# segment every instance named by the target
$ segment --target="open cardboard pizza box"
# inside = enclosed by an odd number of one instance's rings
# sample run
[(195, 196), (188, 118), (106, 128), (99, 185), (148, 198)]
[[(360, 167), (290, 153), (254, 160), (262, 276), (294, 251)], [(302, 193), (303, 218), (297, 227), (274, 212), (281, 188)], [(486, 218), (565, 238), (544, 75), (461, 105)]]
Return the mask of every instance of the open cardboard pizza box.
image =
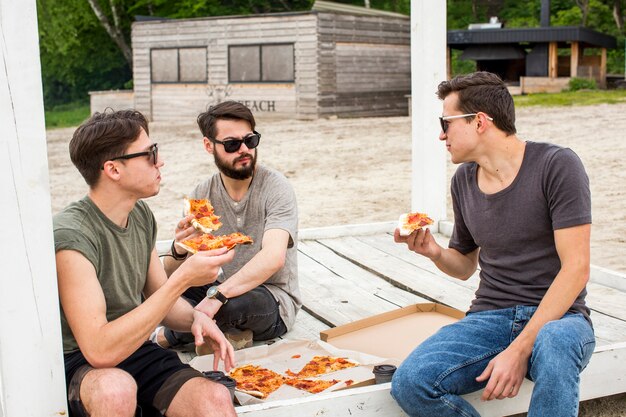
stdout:
[(435, 303), (420, 303), (377, 315), (323, 331), (319, 334), (322, 340), (337, 348), (358, 351), (368, 354), (389, 359), (388, 363), (396, 365), (400, 364), (416, 347), (442, 327), (455, 322), (464, 317), (465, 313), (450, 307)]
[[(374, 365), (388, 362), (386, 358), (381, 358), (361, 352), (337, 348), (322, 341), (296, 340), (282, 340), (270, 345), (262, 345), (240, 350), (235, 352), (236, 366), (251, 364), (266, 368), (283, 375), (289, 370), (297, 372), (316, 355), (327, 355), (335, 357), (343, 357), (359, 364), (359, 366), (330, 373), (311, 379), (337, 380), (341, 381), (322, 392), (329, 392), (355, 385), (356, 386), (371, 379)], [(270, 401), (295, 398), (320, 394), (313, 394), (287, 385), (283, 385), (264, 399), (260, 399), (239, 391), (235, 391), (235, 397), (240, 405), (261, 403)], [(194, 368), (201, 371), (213, 370), (213, 354), (194, 357), (188, 364)], [(224, 371), (221, 361), (219, 370)]]

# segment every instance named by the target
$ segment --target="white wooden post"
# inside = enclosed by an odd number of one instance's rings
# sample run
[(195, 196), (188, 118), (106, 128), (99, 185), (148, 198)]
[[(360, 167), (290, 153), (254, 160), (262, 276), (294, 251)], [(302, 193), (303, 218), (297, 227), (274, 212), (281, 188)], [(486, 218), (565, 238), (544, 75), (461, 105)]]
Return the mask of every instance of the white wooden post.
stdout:
[(439, 83), (446, 79), (446, 1), (433, 1), (411, 0), (411, 28), (412, 118), (412, 210), (427, 213), (437, 222), (446, 218), (446, 147), (437, 139), (440, 131), (438, 119), (442, 111), (442, 104), (435, 95)]
[(0, 0), (0, 228), (2, 235), (0, 246), (3, 262), (0, 284), (0, 417), (34, 417), (67, 415), (58, 301), (52, 231), (50, 199), (36, 9), (36, 0)]

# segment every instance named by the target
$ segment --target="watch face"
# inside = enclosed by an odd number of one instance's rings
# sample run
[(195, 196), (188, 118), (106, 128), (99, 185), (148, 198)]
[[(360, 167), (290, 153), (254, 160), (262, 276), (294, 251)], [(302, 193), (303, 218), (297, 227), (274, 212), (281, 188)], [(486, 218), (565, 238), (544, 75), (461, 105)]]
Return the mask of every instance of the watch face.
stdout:
[(218, 288), (215, 286), (211, 286), (207, 291), (207, 292), (206, 296), (209, 298), (214, 298), (218, 291)]

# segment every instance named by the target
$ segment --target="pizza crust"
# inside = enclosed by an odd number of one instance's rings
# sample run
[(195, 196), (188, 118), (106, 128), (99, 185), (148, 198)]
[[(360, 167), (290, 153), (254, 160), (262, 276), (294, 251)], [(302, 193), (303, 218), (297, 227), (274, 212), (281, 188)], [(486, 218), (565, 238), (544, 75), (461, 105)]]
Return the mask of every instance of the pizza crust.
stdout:
[(175, 242), (175, 246), (179, 248), (187, 251), (190, 253), (195, 254), (197, 251), (189, 246), (181, 242)]
[(266, 395), (263, 393), (259, 391), (252, 390), (248, 390), (237, 388), (235, 388), (235, 390), (252, 396), (262, 399), (266, 398)]

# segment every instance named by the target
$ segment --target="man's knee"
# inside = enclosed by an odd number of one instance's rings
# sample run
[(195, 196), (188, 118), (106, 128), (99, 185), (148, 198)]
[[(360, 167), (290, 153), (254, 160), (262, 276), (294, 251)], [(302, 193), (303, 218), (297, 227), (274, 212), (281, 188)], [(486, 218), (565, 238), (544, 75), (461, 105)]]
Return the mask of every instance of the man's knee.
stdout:
[(223, 385), (204, 378), (193, 378), (186, 382), (180, 389), (172, 401), (165, 414), (169, 417), (186, 416), (184, 417), (199, 416), (230, 416), (235, 414), (231, 395), (229, 390)]
[(544, 325), (537, 335), (531, 359), (531, 367), (535, 368), (531, 374), (537, 374), (541, 371), (547, 374), (561, 374), (569, 371), (579, 373), (587, 364), (595, 346), (595, 340), (591, 331), (586, 335), (569, 328), (558, 321), (553, 321)]
[(419, 408), (427, 406), (428, 400), (434, 398), (428, 388), (433, 386), (434, 382), (430, 376), (431, 373), (422, 365), (418, 365), (408, 362), (404, 362), (396, 371), (393, 376), (392, 381), (391, 393), (401, 407), (406, 411), (411, 410), (412, 412)]
[(86, 374), (81, 384), (80, 393), (81, 400), (87, 412), (91, 415), (130, 416), (134, 415), (136, 407), (137, 395), (137, 385), (134, 379), (125, 371), (115, 368), (108, 369), (95, 369)]

